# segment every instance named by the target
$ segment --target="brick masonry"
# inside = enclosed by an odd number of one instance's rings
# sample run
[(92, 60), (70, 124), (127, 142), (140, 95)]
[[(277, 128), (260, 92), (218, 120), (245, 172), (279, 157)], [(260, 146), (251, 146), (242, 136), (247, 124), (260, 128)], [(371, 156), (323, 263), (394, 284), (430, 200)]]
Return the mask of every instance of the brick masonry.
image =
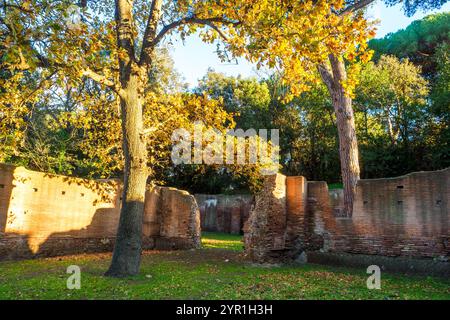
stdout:
[[(121, 183), (116, 180), (88, 180), (36, 172), (19, 167), (0, 165), (0, 259), (10, 259), (29, 258), (39, 256), (53, 256), (86, 252), (96, 252), (109, 251), (113, 249), (120, 214), (121, 192)], [(183, 249), (200, 247), (200, 214), (194, 197), (187, 192), (171, 188), (156, 187), (146, 193), (143, 223), (143, 243), (145, 249)]]
[[(246, 253), (256, 261), (269, 261), (275, 258), (294, 258), (304, 251), (317, 251), (335, 253), (345, 253), (399, 257), (432, 258), (444, 261), (450, 260), (450, 168), (442, 171), (412, 173), (401, 177), (382, 179), (360, 180), (358, 184), (353, 217), (342, 217), (343, 197), (342, 190), (328, 190), (326, 182), (308, 182), (302, 177), (286, 177), (279, 175), (267, 178), (262, 192), (255, 197), (256, 207), (251, 213), (247, 227), (248, 238), (255, 241), (246, 241)], [(272, 202), (277, 199), (285, 199), (285, 211), (281, 210), (268, 211)], [(285, 239), (283, 245), (275, 247), (271, 244), (281, 238)], [(285, 190), (273, 181), (285, 182)], [(286, 221), (284, 230), (280, 221)], [(267, 223), (269, 216), (272, 223)], [(279, 194), (274, 198), (277, 189)]]
[(207, 231), (222, 232), (234, 234), (239, 234), (243, 232), (243, 226), (247, 219), (254, 201), (254, 196), (245, 194), (235, 195), (230, 195), (220, 194), (216, 195), (200, 194), (196, 194), (195, 197), (200, 210), (201, 222), (201, 226), (202, 230)]
[(249, 217), (244, 226), (244, 242), (246, 255), (251, 259), (258, 262), (264, 262), (268, 260), (275, 261), (280, 259), (286, 249), (286, 223), (287, 219), (286, 202), (286, 177), (278, 174), (266, 177), (261, 192), (255, 196), (255, 204), (250, 213)]

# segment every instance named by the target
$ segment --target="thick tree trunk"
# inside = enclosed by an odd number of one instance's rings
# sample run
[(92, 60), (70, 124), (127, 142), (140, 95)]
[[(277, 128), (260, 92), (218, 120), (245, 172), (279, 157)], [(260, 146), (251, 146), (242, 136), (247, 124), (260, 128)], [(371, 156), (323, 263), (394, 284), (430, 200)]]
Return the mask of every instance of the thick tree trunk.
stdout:
[(151, 64), (151, 57), (155, 45), (153, 41), (156, 35), (157, 25), (161, 15), (162, 0), (153, 0), (144, 38), (140, 61), (136, 60), (135, 49), (135, 31), (133, 19), (133, 1), (125, 0), (115, 0), (115, 19), (117, 26), (117, 42), (122, 54), (119, 57), (120, 79), (120, 89), (118, 93), (120, 97), (123, 140), (123, 149), (125, 161), (124, 176), (124, 186), (119, 224), (112, 261), (106, 276), (121, 277), (138, 274), (139, 270), (142, 247), (142, 227), (146, 185), (148, 176), (146, 144), (143, 122), (143, 112), (144, 90), (148, 80), (148, 70)]
[(353, 212), (353, 203), (356, 192), (356, 187), (357, 183), (360, 178), (360, 171), (356, 131), (355, 126), (354, 113), (352, 107), (352, 99), (346, 93), (341, 83), (346, 80), (347, 76), (343, 60), (331, 54), (329, 58), (331, 65), (331, 71), (322, 65), (319, 69), (323, 79), (327, 86), (331, 96), (336, 118), (336, 122), (338, 130), (339, 140), (339, 146), (341, 170), (342, 179), (344, 187), (344, 206), (345, 214), (350, 217)]
[(119, 226), (111, 265), (106, 275), (110, 276), (119, 277), (138, 274), (139, 270), (142, 245), (142, 225), (145, 195), (148, 172), (146, 162), (146, 145), (143, 133), (143, 124), (142, 103), (139, 93), (139, 76), (130, 76), (121, 101), (123, 141), (123, 148), (125, 160), (124, 179), (124, 186), (122, 198), (122, 203)]
[(142, 76), (143, 72), (136, 63), (134, 47), (133, 2), (126, 0), (115, 0), (116, 5), (117, 41), (123, 55), (119, 55), (120, 81), (120, 96), (123, 142), (123, 150), (125, 163), (124, 174), (124, 180), (120, 218), (112, 261), (106, 276), (123, 277), (137, 274), (139, 270), (142, 246), (142, 225), (147, 175), (146, 152), (146, 145), (143, 127), (143, 114), (142, 105), (145, 80)]
[(341, 172), (344, 189), (344, 209), (347, 216), (351, 216), (353, 212), (353, 203), (356, 192), (356, 186), (360, 176), (360, 171), (358, 155), (358, 149), (354, 117), (352, 106), (352, 100), (344, 94), (341, 90), (336, 90), (332, 95), (333, 104), (336, 115), (337, 126), (339, 135), (339, 140)]

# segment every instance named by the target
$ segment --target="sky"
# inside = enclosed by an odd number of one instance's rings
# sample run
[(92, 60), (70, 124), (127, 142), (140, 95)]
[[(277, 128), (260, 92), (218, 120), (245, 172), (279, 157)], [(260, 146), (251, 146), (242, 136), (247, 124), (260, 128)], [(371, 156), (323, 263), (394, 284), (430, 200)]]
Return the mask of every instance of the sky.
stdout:
[[(265, 75), (257, 71), (255, 65), (248, 63), (245, 59), (240, 59), (235, 63), (222, 63), (215, 52), (216, 50), (216, 45), (203, 43), (197, 36), (192, 36), (183, 41), (173, 39), (173, 44), (171, 50), (171, 54), (174, 60), (176, 69), (180, 73), (191, 88), (196, 86), (199, 79), (203, 77), (209, 68), (211, 68), (218, 72), (222, 72), (228, 75), (234, 76), (241, 75), (244, 77), (257, 77)], [(402, 11), (401, 4), (393, 7), (387, 7), (380, 1), (378, 1), (370, 7), (367, 14), (369, 18), (380, 20), (376, 37), (378, 38), (383, 37), (388, 33), (403, 29), (415, 20), (421, 19), (427, 15), (438, 12), (446, 12), (450, 11), (450, 3), (445, 4), (441, 9), (427, 12), (418, 12), (412, 17), (406, 17)]]

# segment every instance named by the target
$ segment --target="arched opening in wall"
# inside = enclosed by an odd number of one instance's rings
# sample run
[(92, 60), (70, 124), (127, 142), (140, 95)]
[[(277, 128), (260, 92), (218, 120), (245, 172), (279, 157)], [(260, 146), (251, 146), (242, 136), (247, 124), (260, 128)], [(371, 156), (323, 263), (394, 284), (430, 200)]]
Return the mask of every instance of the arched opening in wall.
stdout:
[(254, 202), (254, 196), (250, 194), (238, 194), (234, 195), (222, 194), (196, 194), (195, 196), (200, 212), (200, 216), (202, 236), (202, 244), (203, 248), (210, 248), (239, 251), (243, 251), (244, 247), (243, 237), (244, 233), (244, 225), (248, 218), (252, 206)]

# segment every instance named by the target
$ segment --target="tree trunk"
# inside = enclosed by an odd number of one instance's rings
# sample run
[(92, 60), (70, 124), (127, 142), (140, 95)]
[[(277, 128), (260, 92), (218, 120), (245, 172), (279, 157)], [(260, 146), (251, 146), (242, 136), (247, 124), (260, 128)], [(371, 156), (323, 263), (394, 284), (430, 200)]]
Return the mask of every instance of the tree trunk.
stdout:
[(120, 218), (112, 261), (106, 276), (123, 277), (137, 274), (139, 270), (142, 245), (142, 223), (147, 175), (146, 158), (146, 145), (143, 133), (143, 112), (142, 107), (144, 82), (140, 76), (142, 72), (138, 66), (135, 59), (133, 25), (132, 2), (125, 0), (116, 0), (117, 43), (123, 54), (119, 55), (120, 81), (121, 92), (120, 97), (123, 143), (123, 150), (125, 163), (124, 172), (124, 182)]
[(162, 0), (153, 0), (144, 37), (140, 61), (138, 61), (135, 54), (135, 30), (133, 18), (133, 1), (125, 0), (115, 0), (115, 16), (118, 46), (122, 54), (118, 55), (119, 59), (120, 86), (119, 95), (120, 99), (123, 140), (123, 150), (125, 162), (124, 175), (124, 185), (119, 223), (112, 261), (106, 276), (121, 277), (138, 274), (139, 270), (142, 247), (142, 227), (146, 185), (148, 174), (146, 141), (143, 124), (143, 111), (144, 89), (148, 81), (148, 71), (151, 64), (151, 57), (155, 45), (153, 41), (156, 35), (157, 25), (161, 15)]
[(386, 121), (387, 125), (387, 128), (390, 140), (392, 145), (396, 145), (397, 140), (398, 138), (398, 134), (395, 133), (394, 130), (390, 114), (390, 108), (388, 107), (385, 112)]
[(116, 241), (111, 265), (106, 274), (107, 276), (120, 277), (134, 275), (139, 272), (140, 261), (142, 246), (142, 225), (146, 187), (147, 178), (148, 174), (146, 162), (146, 143), (143, 134), (143, 125), (142, 102), (139, 92), (139, 77), (136, 75), (131, 75), (124, 91), (124, 95), (121, 99), (122, 126), (123, 136), (123, 150), (125, 159), (124, 178), (124, 185), (120, 218)]
[(319, 67), (322, 78), (327, 86), (331, 96), (336, 118), (336, 122), (338, 130), (339, 142), (339, 148), (342, 180), (344, 187), (344, 210), (346, 215), (350, 217), (353, 212), (353, 203), (356, 192), (356, 187), (357, 183), (360, 178), (360, 171), (357, 140), (354, 116), (352, 105), (352, 100), (346, 93), (342, 84), (347, 78), (345, 67), (343, 60), (331, 54), (329, 58), (331, 66), (331, 71), (323, 65)]
[(344, 92), (340, 90), (337, 90), (332, 93), (333, 105), (336, 113), (337, 125), (339, 136), (339, 147), (342, 179), (344, 187), (344, 209), (347, 216), (351, 216), (353, 212), (353, 203), (356, 192), (356, 186), (360, 176), (360, 171), (358, 155), (358, 149), (354, 117), (352, 106), (352, 100), (346, 96)]
[(117, 41), (119, 46), (125, 54), (119, 57), (120, 87), (121, 122), (123, 137), (123, 150), (125, 163), (124, 172), (124, 180), (119, 225), (111, 264), (105, 276), (122, 277), (138, 274), (139, 270), (142, 247), (142, 225), (147, 176), (146, 149), (146, 143), (144, 135), (142, 102), (145, 79), (143, 71), (137, 64), (135, 58), (132, 8), (132, 2), (125, 0), (116, 0)]

